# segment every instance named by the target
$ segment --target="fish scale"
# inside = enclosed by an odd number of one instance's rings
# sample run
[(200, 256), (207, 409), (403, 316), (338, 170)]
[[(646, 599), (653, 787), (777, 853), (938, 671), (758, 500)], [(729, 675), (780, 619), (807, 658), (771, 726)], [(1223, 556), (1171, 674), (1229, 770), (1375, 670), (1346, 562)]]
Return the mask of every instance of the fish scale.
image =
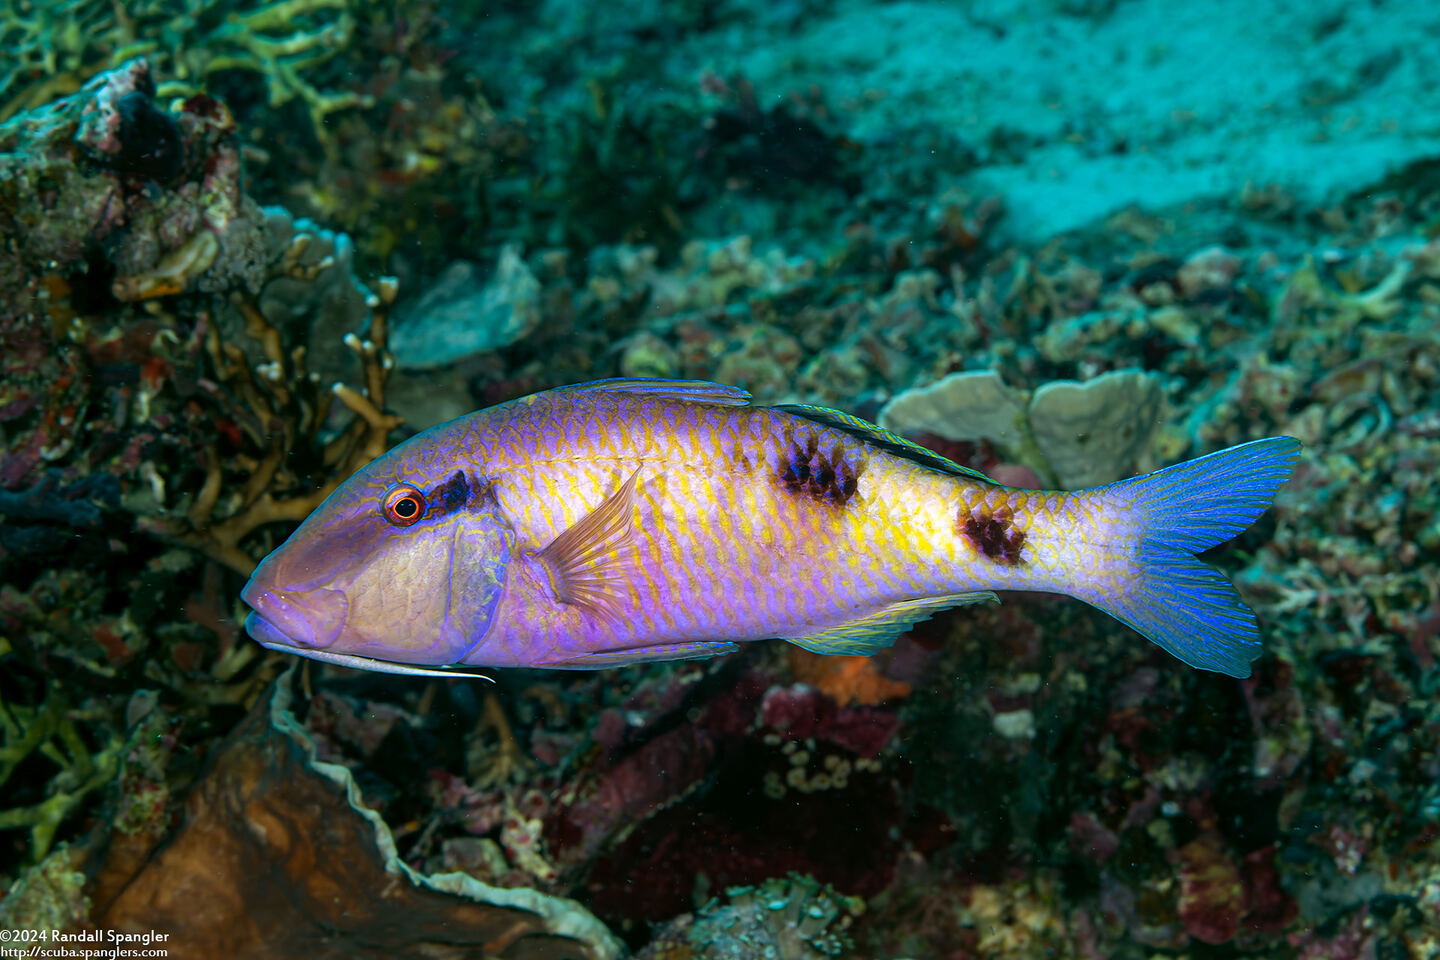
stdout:
[[(703, 382), (618, 380), (547, 391), (454, 420), (413, 437), (349, 478), (256, 572), (244, 594), (255, 610), (247, 624), (261, 643), (320, 659), (394, 672), (422, 673), (459, 664), (588, 668), (729, 652), (738, 643), (777, 637), (822, 653), (871, 653), (938, 609), (994, 599), (994, 589), (1066, 592), (1109, 612), (1190, 664), (1242, 676), (1258, 650), (1258, 626), (1229, 583), (1193, 558), (1196, 552), (1236, 534), (1263, 511), (1299, 456), (1293, 438), (1269, 438), (1105, 487), (1073, 492), (1010, 489), (860, 419), (820, 407), (752, 405), (743, 390)], [(384, 511), (397, 490), (427, 504), (424, 511), (395, 518)]]
[[(561, 426), (559, 433), (573, 437), (565, 461), (516, 461), (515, 469), (543, 474), (544, 497), (514, 504), (513, 513), (529, 522), (518, 527), (522, 542), (537, 550), (603, 500), (626, 474), (640, 471), (637, 576), (630, 580), (629, 606), (621, 612), (622, 629), (642, 624), (661, 642), (701, 634), (717, 639), (756, 639), (746, 629), (747, 585), (768, 582), (776, 587), (764, 592), (777, 603), (757, 610), (763, 623), (802, 633), (827, 620), (919, 594), (1017, 587), (1054, 588), (1049, 566), (1027, 567), (1020, 574), (989, 561), (955, 532), (955, 516), (975, 509), (996, 510), (1011, 500), (1009, 490), (956, 480), (871, 448), (844, 432), (760, 408), (702, 410), (656, 401), (625, 405), (606, 397), (590, 405), (539, 414), (587, 424), (583, 432)], [(835, 511), (830, 505), (785, 494), (774, 482), (792, 449), (811, 443), (866, 465), (853, 510)], [(750, 538), (737, 536), (727, 496), (739, 488), (755, 498), (749, 514), (773, 517), (778, 550), (789, 562), (777, 566), (764, 550), (738, 551)], [(536, 643), (534, 630), (522, 629), (496, 642)], [(757, 445), (761, 454), (742, 472), (738, 450)], [(665, 476), (668, 499), (658, 502), (650, 492), (653, 480)], [(1023, 515), (1026, 526), (1042, 528), (1049, 511)], [(507, 466), (501, 461), (491, 468), (503, 485)], [(665, 617), (685, 597), (684, 615)], [(657, 433), (674, 441), (673, 449), (657, 441)]]

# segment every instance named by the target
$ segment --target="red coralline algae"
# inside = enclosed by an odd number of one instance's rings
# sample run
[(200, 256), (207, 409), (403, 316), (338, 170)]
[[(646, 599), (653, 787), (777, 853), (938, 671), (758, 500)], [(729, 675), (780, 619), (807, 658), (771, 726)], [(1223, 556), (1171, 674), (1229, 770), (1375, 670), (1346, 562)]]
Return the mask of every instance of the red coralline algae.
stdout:
[(704, 876), (711, 891), (735, 884), (755, 884), (790, 871), (811, 875), (848, 894), (872, 895), (886, 888), (908, 829), (895, 777), (876, 758), (900, 726), (895, 714), (874, 708), (841, 708), (829, 697), (806, 685), (777, 686), (763, 671), (749, 670), (727, 680), (705, 698), (714, 674), (647, 681), (625, 700), (625, 709), (600, 711), (591, 732), (596, 749), (588, 767), (560, 787), (553, 807), (544, 814), (544, 843), (563, 875), (582, 881), (588, 902), (605, 917), (629, 923), (658, 921), (692, 908), (695, 891), (676, 878)]
[(846, 748), (861, 757), (872, 758), (878, 755), (900, 726), (899, 718), (891, 712), (870, 708), (852, 708), (841, 710), (832, 699), (817, 690), (801, 684), (786, 687), (775, 687), (767, 692), (761, 706), (760, 719), (761, 724), (793, 739), (815, 739), (826, 740)]
[(1248, 853), (1240, 863), (1245, 893), (1245, 916), (1241, 926), (1244, 932), (1265, 937), (1273, 937), (1290, 925), (1298, 916), (1298, 906), (1295, 900), (1281, 888), (1279, 872), (1275, 862), (1278, 846), (1273, 845)]
[(834, 701), (812, 688), (802, 684), (786, 687), (774, 687), (767, 691), (761, 706), (760, 721), (763, 725), (801, 739), (815, 736), (820, 728), (832, 720), (837, 711)]
[(900, 728), (900, 719), (896, 714), (878, 709), (858, 708), (841, 711), (822, 733), (823, 738), (852, 752), (862, 758), (876, 758)]
[(1267, 658), (1260, 663), (1254, 675), (1241, 683), (1255, 732), (1255, 751), (1254, 770), (1258, 778), (1257, 789), (1279, 788), (1294, 775), (1310, 752), (1311, 731), (1300, 689), (1294, 683), (1294, 665), (1282, 658)]
[(596, 744), (608, 750), (617, 749), (623, 742), (627, 732), (627, 725), (624, 714), (617, 708), (607, 708), (599, 714), (591, 729), (591, 736)]
[(588, 861), (620, 829), (645, 819), (695, 785), (708, 769), (715, 747), (708, 735), (694, 726), (681, 726), (653, 738), (617, 762), (596, 772), (568, 789), (557, 805), (557, 810), (546, 826), (547, 838), (561, 863), (573, 864)]
[(1005, 486), (1029, 489), (1041, 489), (1044, 485), (1031, 467), (1022, 464), (1000, 463), (990, 468), (986, 474), (994, 481)]
[(1222, 944), (1234, 939), (1245, 904), (1244, 888), (1238, 868), (1218, 835), (1206, 833), (1178, 850), (1181, 891), (1178, 913), (1185, 931), (1198, 940), (1211, 944)]
[(715, 776), (689, 797), (639, 823), (614, 849), (597, 860), (588, 877), (589, 905), (605, 919), (654, 922), (692, 908), (695, 891), (675, 880), (704, 875), (712, 891), (738, 884), (751, 884), (792, 871), (810, 875), (849, 895), (874, 896), (889, 886), (900, 852), (903, 814), (894, 782), (877, 771), (852, 772), (843, 788), (787, 791), (779, 797), (766, 796), (756, 775), (767, 761), (753, 741), (711, 769)]
[(1116, 833), (1107, 827), (1092, 813), (1075, 812), (1071, 814), (1069, 828), (1071, 849), (1078, 855), (1099, 863), (1106, 861), (1118, 850), (1120, 841)]
[(1288, 934), (1286, 939), (1294, 950), (1293, 956), (1298, 960), (1372, 960), (1377, 956), (1375, 940), (1384, 926), (1370, 920), (1370, 907), (1366, 904), (1353, 913), (1347, 923), (1337, 931), (1326, 927), (1323, 931), (1310, 928)]

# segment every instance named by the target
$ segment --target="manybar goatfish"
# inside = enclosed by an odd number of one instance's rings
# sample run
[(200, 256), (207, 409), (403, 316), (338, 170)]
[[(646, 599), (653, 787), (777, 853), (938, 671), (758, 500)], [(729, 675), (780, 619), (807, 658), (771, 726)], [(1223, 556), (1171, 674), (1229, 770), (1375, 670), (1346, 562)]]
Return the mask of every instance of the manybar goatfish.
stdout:
[(820, 654), (871, 654), (938, 610), (995, 599), (995, 589), (1067, 593), (1105, 611), (1192, 666), (1244, 678), (1260, 650), (1258, 623), (1229, 581), (1194, 555), (1241, 533), (1265, 510), (1298, 461), (1300, 443), (1286, 436), (1257, 440), (1132, 479), (1074, 493), (1010, 488), (863, 420), (819, 406), (755, 406), (744, 390), (706, 382), (616, 379), (549, 390), (460, 417), (411, 437), (348, 478), (258, 567), (244, 589), (248, 632), (264, 646), (336, 664), (395, 673), (454, 676), (459, 666), (597, 668), (726, 654), (747, 642), (778, 637)]

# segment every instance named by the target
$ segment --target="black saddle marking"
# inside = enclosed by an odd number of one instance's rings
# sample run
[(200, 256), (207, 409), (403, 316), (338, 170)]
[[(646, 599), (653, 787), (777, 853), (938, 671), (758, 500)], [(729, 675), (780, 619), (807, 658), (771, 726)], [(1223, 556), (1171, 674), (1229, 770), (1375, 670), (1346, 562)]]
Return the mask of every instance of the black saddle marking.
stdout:
[(434, 487), (427, 495), (428, 514), (433, 517), (445, 516), (467, 509), (479, 509), (494, 501), (494, 492), (490, 483), (482, 478), (469, 477), (463, 470), (457, 470), (442, 483)]
[(808, 432), (791, 438), (788, 451), (782, 458), (776, 474), (782, 488), (795, 495), (806, 497), (816, 502), (842, 507), (848, 504), (858, 492), (858, 480), (865, 470), (865, 461), (847, 454), (842, 444), (837, 444), (828, 452), (821, 452), (818, 435)]
[(1021, 553), (1026, 537), (1025, 532), (1015, 529), (1012, 511), (1007, 506), (990, 513), (961, 506), (958, 518), (959, 531), (980, 554), (997, 563), (1008, 566), (1017, 566), (1023, 562)]

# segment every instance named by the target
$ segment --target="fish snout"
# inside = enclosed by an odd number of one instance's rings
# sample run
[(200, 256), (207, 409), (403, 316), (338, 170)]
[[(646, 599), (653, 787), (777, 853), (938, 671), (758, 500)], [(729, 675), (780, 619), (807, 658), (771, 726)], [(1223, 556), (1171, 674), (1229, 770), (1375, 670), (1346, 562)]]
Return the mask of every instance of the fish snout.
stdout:
[(261, 588), (253, 581), (242, 591), (242, 597), (253, 611), (246, 619), (246, 629), (261, 645), (271, 648), (292, 648), (323, 649), (333, 644), (339, 636), (348, 616), (348, 600), (342, 591), (324, 588), (301, 592), (280, 591)]

